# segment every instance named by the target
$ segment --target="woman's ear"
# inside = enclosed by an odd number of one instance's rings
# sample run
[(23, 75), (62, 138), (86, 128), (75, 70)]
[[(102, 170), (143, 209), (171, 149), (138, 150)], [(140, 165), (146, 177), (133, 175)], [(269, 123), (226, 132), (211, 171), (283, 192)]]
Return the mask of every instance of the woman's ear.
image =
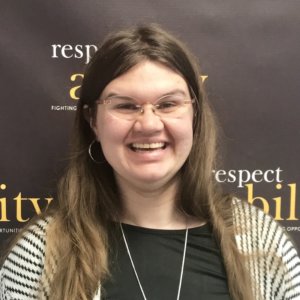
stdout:
[(90, 115), (89, 122), (90, 126), (93, 131), (95, 135), (95, 139), (98, 140), (97, 135), (97, 127), (95, 125), (95, 119), (93, 115)]
[(92, 110), (88, 105), (84, 105), (83, 109), (84, 119), (89, 123), (90, 127), (94, 133), (95, 135), (95, 139), (98, 140), (97, 137), (97, 129), (95, 125), (95, 116)]
[(85, 120), (89, 123), (90, 123), (90, 115), (91, 111), (90, 107), (86, 104), (84, 105), (83, 106), (83, 115)]

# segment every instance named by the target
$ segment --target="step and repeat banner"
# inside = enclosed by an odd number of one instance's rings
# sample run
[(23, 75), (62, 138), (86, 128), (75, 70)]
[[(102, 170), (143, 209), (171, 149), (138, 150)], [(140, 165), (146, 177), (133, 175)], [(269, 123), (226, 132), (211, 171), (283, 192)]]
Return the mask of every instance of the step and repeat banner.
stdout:
[(1, 97), (0, 116), (1, 157), (0, 166), (0, 249), (4, 249), (9, 239), (36, 214), (55, 200), (55, 186), (68, 160), (69, 137), (74, 117), (85, 66), (107, 33), (125, 27), (141, 23), (155, 22), (174, 33), (187, 44), (198, 58), (202, 69), (202, 77), (211, 102), (218, 116), (221, 129), (221, 149), (223, 164), (219, 169), (213, 171), (216, 180), (222, 183), (225, 191), (232, 192), (263, 209), (281, 223), (300, 247), (300, 201), (297, 187), (300, 181), (299, 168), (299, 155), (300, 149), (299, 130), (300, 86), (299, 82), (300, 66), (300, 1), (256, 1), (166, 0), (81, 1), (77, 0), (45, 1), (30, 0), (18, 1), (0, 0), (0, 93)]

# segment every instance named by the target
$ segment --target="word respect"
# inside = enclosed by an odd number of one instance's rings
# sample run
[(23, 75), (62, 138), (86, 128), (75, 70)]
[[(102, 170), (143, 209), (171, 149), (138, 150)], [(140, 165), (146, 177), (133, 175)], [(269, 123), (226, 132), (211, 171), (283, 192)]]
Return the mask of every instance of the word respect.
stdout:
[(257, 183), (262, 182), (266, 182), (270, 183), (275, 181), (279, 183), (283, 181), (280, 176), (282, 171), (280, 167), (274, 170), (271, 170), (273, 169), (262, 171), (264, 170), (259, 170), (259, 169), (251, 171), (244, 169), (246, 170), (240, 169), (242, 170), (213, 170), (214, 175), (216, 180), (221, 183), (224, 182), (232, 183), (236, 182), (238, 183), (237, 187), (240, 188), (244, 187), (244, 184), (249, 182), (253, 182)]
[(90, 60), (92, 55), (98, 50), (97, 46), (92, 44), (90, 45), (81, 45), (79, 44), (75, 45), (67, 44), (63, 45), (59, 44), (51, 44), (52, 52), (51, 58), (63, 58), (68, 59), (72, 58), (81, 59), (83, 58), (85, 60), (85, 64), (88, 64)]

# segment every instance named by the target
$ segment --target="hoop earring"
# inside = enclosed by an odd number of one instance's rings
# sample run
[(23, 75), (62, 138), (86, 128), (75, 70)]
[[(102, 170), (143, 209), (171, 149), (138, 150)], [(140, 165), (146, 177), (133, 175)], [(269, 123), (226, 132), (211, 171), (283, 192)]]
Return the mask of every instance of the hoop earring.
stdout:
[(100, 161), (94, 158), (92, 152), (92, 148), (97, 141), (95, 138), (90, 144), (88, 150), (89, 155), (91, 159), (94, 163), (100, 164), (104, 163), (104, 161)]

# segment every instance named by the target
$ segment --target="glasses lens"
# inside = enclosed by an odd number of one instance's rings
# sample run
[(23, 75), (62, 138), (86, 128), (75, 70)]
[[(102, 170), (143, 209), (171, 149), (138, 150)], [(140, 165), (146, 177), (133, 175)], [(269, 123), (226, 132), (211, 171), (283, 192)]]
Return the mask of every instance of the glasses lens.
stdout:
[(128, 119), (134, 119), (140, 112), (141, 108), (132, 98), (123, 96), (112, 96), (114, 97), (110, 97), (105, 101), (106, 107), (109, 113), (119, 118)]
[(187, 107), (185, 104), (191, 103), (181, 96), (179, 95), (173, 95), (171, 96), (167, 96), (162, 98), (155, 104), (156, 114), (162, 117), (176, 118), (180, 116), (186, 111)]

